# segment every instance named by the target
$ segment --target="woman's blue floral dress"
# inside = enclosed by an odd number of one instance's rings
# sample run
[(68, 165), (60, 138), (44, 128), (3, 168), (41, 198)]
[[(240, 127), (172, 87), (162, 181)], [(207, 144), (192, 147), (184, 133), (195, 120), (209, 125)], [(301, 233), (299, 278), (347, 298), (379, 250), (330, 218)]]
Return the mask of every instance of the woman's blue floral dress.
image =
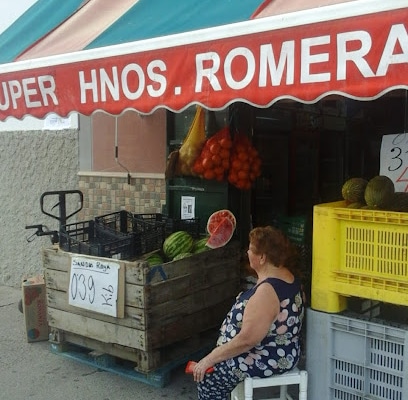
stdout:
[(290, 370), (295, 367), (300, 357), (300, 335), (304, 314), (302, 291), (299, 279), (290, 284), (275, 278), (268, 278), (252, 288), (238, 295), (234, 304), (221, 326), (217, 345), (221, 345), (229, 341), (241, 331), (244, 309), (250, 298), (261, 284), (271, 284), (275, 290), (280, 302), (280, 311), (277, 318), (271, 325), (267, 335), (259, 344), (247, 352), (233, 358), (214, 365), (214, 373), (206, 374), (203, 381), (197, 384), (198, 400), (226, 400), (234, 387), (246, 377), (266, 377), (276, 374), (281, 374)]
[(251, 289), (239, 294), (235, 303), (223, 322), (217, 344), (220, 345), (232, 339), (241, 330), (243, 315), (247, 302), (261, 284), (271, 284), (277, 293), (280, 303), (280, 311), (276, 320), (272, 324), (266, 337), (256, 346), (246, 353), (231, 359), (227, 362), (230, 367), (241, 371), (244, 376), (259, 377), (265, 377), (286, 372), (296, 366), (300, 356), (300, 348), (299, 335), (304, 315), (301, 286), (298, 280), (290, 284), (275, 278), (268, 278)]

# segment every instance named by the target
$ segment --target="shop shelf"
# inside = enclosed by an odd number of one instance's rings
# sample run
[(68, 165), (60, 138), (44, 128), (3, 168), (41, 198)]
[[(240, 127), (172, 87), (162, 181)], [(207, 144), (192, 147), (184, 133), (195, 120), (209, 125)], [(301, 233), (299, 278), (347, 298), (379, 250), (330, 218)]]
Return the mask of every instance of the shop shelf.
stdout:
[(352, 296), (381, 301), (393, 304), (408, 306), (408, 213), (346, 208), (344, 201), (322, 204), (314, 206), (312, 257), (312, 281), (311, 304), (312, 308), (317, 310), (336, 313), (347, 309), (347, 297)]
[(408, 400), (408, 325), (392, 323), (378, 318), (371, 320), (363, 316), (352, 315), (347, 312), (342, 314), (329, 314), (307, 308), (306, 357), (306, 368), (309, 376), (308, 387), (308, 399), (354, 400)]
[(121, 259), (129, 259), (133, 257), (135, 252), (134, 245), (135, 240), (134, 235), (102, 229), (92, 220), (85, 221), (63, 225), (59, 233), (59, 247), (64, 250), (69, 252), (88, 255)]

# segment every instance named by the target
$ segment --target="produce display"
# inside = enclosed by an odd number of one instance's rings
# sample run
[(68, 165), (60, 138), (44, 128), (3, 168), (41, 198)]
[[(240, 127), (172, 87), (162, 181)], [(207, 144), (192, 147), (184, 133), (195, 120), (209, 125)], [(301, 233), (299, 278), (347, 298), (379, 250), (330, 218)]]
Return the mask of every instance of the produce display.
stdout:
[(395, 192), (394, 183), (389, 177), (385, 176), (376, 176), (369, 181), (367, 185), (366, 189), (364, 193), (364, 198), (366, 203), (368, 207), (381, 209), (385, 209), (391, 205), (392, 199)]
[(234, 137), (230, 160), (230, 167), (228, 175), (228, 181), (237, 188), (243, 190), (248, 190), (251, 188), (252, 184), (261, 173), (261, 161), (257, 151), (253, 146), (248, 137), (241, 133), (237, 133)]
[(209, 250), (209, 247), (206, 246), (209, 236), (205, 236), (205, 237), (198, 239), (195, 241), (192, 249), (192, 253), (195, 254), (203, 252)]
[(230, 219), (233, 225), (234, 229), (236, 228), (236, 219), (234, 215), (231, 211), (227, 209), (222, 209), (224, 210), (219, 210), (210, 215), (207, 222), (207, 226), (206, 227), (207, 231), (210, 235), (213, 234), (218, 225), (221, 223), (224, 218)]
[(342, 196), (346, 203), (348, 208), (360, 209), (366, 209), (404, 212), (408, 212), (408, 193), (404, 192), (395, 192), (395, 187), (393, 182), (388, 176), (378, 175), (368, 181), (362, 178), (351, 178), (344, 183), (342, 189)]
[(161, 250), (152, 253), (145, 256), (145, 259), (148, 263), (150, 267), (161, 265), (164, 263), (180, 260), (206, 251), (224, 246), (230, 241), (236, 228), (236, 219), (233, 213), (229, 209), (224, 209), (215, 212), (210, 216), (207, 222), (207, 228), (208, 234), (195, 240), (190, 233), (183, 231), (177, 231), (171, 234), (165, 239)]
[(256, 179), (261, 173), (261, 161), (258, 152), (251, 142), (248, 136), (240, 132), (231, 133), (228, 126), (224, 127), (207, 139), (205, 133), (204, 115), (204, 110), (199, 107), (188, 133), (180, 149), (172, 151), (169, 155), (165, 175), (167, 179), (171, 179), (177, 176), (197, 176), (205, 180), (227, 181), (232, 185), (241, 190), (249, 190)]
[(169, 235), (165, 240), (163, 244), (163, 251), (167, 259), (171, 260), (178, 255), (183, 253), (187, 253), (191, 252), (194, 244), (194, 240), (192, 236), (188, 232), (184, 231), (178, 231)]
[(230, 152), (232, 145), (231, 135), (228, 126), (219, 131), (205, 142), (200, 154), (195, 161), (193, 167), (194, 173), (203, 178), (210, 180), (214, 179), (218, 181), (223, 181), (230, 166)]
[(343, 198), (350, 203), (359, 203), (363, 206), (365, 201), (364, 198), (364, 194), (368, 181), (363, 178), (355, 177), (357, 178), (352, 178), (346, 181), (343, 185), (342, 190), (342, 194)]
[(221, 247), (227, 244), (231, 239), (235, 230), (236, 226), (236, 219), (232, 212), (228, 210), (224, 209), (216, 212), (211, 215), (207, 223), (207, 230), (210, 235), (209, 239), (207, 241), (206, 246), (213, 249)]
[(155, 252), (147, 257), (146, 260), (148, 262), (149, 266), (161, 265), (164, 261), (162, 256), (159, 253)]
[(199, 155), (203, 146), (206, 141), (205, 126), (205, 111), (201, 106), (197, 106), (196, 113), (192, 123), (184, 141), (179, 149), (173, 151), (169, 154), (165, 173), (166, 179), (171, 179), (177, 176), (194, 176), (198, 175), (193, 171), (193, 166), (195, 161)]
[(184, 142), (179, 150), (179, 155), (178, 160), (177, 171), (182, 175), (195, 175), (193, 169), (194, 162), (198, 156), (206, 140), (205, 131), (205, 111), (202, 107), (198, 106), (195, 116), (189, 131)]

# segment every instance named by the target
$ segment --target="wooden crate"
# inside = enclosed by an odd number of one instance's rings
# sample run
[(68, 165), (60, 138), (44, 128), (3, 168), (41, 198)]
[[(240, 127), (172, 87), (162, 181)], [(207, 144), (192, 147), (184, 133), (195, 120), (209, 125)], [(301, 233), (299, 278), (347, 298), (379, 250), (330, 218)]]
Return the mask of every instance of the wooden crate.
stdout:
[(51, 340), (57, 343), (70, 342), (135, 362), (135, 366), (139, 371), (148, 372), (161, 366), (172, 357), (177, 358), (188, 351), (193, 352), (208, 344), (202, 336), (206, 332), (218, 328), (231, 305), (240, 288), (240, 245), (236, 241), (221, 248), (201, 253), (178, 261), (166, 263), (159, 267), (151, 267), (143, 260), (132, 261), (116, 260), (125, 271), (125, 283), (122, 292), (124, 307), (124, 318), (119, 318), (69, 305), (68, 295), (71, 260), (76, 254), (63, 251), (56, 247), (43, 250), (43, 262), (47, 292), (48, 320), (51, 330)]

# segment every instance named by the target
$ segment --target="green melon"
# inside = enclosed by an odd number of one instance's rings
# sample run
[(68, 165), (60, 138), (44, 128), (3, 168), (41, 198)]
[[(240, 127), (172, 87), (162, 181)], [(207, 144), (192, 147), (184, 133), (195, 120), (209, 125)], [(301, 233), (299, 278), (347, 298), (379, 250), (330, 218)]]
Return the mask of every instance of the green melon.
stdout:
[(160, 265), (164, 263), (164, 261), (162, 257), (158, 253), (154, 253), (146, 258), (146, 260), (151, 267), (156, 265)]
[(175, 261), (183, 259), (189, 257), (193, 255), (193, 253), (189, 252), (185, 253), (181, 253), (175, 256), (172, 261)]
[(184, 231), (177, 231), (168, 236), (165, 240), (163, 244), (163, 251), (165, 255), (169, 260), (173, 260), (178, 254), (187, 253), (191, 252), (194, 244), (194, 240), (192, 236), (188, 232)]
[(408, 192), (395, 192), (393, 195), (392, 200), (390, 204), (388, 209), (391, 211), (404, 212), (408, 212)]
[(342, 193), (343, 199), (350, 203), (365, 203), (364, 199), (364, 195), (365, 191), (368, 181), (362, 178), (357, 177), (348, 179), (343, 185), (342, 188)]
[(205, 237), (198, 239), (195, 241), (192, 249), (192, 253), (200, 253), (204, 251), (210, 250), (209, 247), (206, 246), (206, 244), (209, 238), (209, 236), (205, 236)]
[(381, 176), (376, 176), (369, 181), (367, 185), (365, 190), (364, 197), (366, 204), (370, 207), (378, 209), (387, 209), (391, 203), (395, 192), (394, 182), (387, 176), (379, 175)]
[(359, 209), (366, 205), (365, 204), (360, 202), (354, 202), (349, 204), (348, 203), (347, 208), (355, 209)]

